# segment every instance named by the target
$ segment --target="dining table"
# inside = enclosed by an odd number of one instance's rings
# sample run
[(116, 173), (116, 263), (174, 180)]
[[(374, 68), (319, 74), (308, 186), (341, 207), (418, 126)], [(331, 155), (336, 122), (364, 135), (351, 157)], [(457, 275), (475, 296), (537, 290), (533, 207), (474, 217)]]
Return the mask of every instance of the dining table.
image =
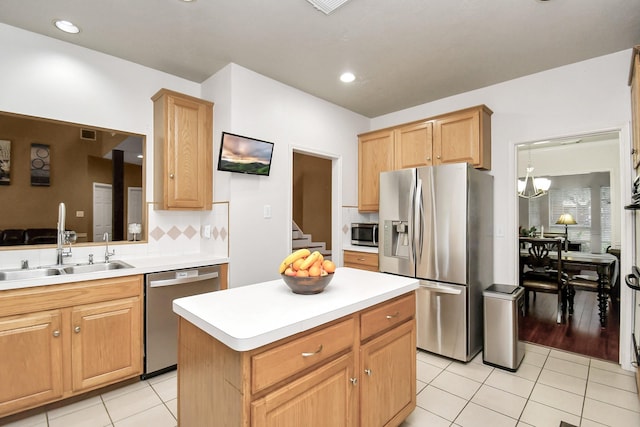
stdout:
[[(562, 251), (561, 256), (563, 271), (567, 272), (571, 278), (576, 275), (593, 281), (597, 283), (597, 298), (599, 313), (599, 317), (601, 328), (605, 328), (607, 324), (607, 316), (609, 293), (612, 287), (616, 282), (619, 271), (618, 260), (614, 255), (607, 253), (595, 253), (572, 251)], [(520, 250), (520, 256), (521, 258), (530, 256), (526, 248)], [(552, 259), (557, 258), (556, 252), (548, 252)]]

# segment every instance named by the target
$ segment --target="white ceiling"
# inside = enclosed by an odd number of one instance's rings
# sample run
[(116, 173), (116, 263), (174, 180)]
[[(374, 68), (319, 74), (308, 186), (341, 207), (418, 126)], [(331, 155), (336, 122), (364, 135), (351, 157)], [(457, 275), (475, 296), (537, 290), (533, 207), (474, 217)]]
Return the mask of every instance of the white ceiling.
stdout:
[[(548, 69), (627, 49), (640, 43), (640, 0), (351, 0), (329, 15), (320, 12), (305, 0), (198, 0), (188, 3), (177, 0), (0, 0), (0, 22), (77, 44), (200, 83), (232, 62), (366, 116), (373, 117)], [(63, 34), (51, 24), (54, 18), (71, 20), (82, 28), (78, 35)], [(348, 85), (338, 81), (339, 73), (352, 70), (358, 76), (355, 82)]]

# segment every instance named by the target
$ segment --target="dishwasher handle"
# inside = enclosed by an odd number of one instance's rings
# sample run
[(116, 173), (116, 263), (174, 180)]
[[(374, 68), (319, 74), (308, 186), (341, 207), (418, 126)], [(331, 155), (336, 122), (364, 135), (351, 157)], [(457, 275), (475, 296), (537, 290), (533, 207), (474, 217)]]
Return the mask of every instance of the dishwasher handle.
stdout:
[(185, 277), (180, 277), (172, 279), (156, 280), (150, 280), (148, 283), (149, 287), (153, 288), (158, 287), (170, 286), (201, 281), (218, 278), (220, 274), (217, 272), (213, 272), (200, 275), (189, 276)]

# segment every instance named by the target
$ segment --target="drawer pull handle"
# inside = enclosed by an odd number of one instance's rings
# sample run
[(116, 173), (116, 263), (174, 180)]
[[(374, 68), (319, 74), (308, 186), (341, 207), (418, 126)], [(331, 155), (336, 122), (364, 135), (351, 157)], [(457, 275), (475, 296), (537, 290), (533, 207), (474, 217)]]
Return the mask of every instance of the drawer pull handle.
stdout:
[(81, 330), (80, 326), (76, 326), (74, 329), (75, 334), (76, 333), (79, 333)]
[(399, 311), (397, 311), (392, 315), (387, 315), (386, 318), (390, 320), (390, 319), (397, 318), (399, 315), (400, 314)]
[(301, 353), (302, 357), (310, 357), (318, 354), (322, 351), (323, 347), (321, 344), (318, 349), (314, 352), (305, 352)]
[(55, 337), (59, 337), (60, 336), (60, 332), (59, 330), (55, 330), (53, 333), (54, 338)]
[(365, 261), (365, 258), (357, 258), (358, 261)]
[(357, 378), (350, 378), (350, 381), (354, 386), (357, 385)]
[(366, 375), (370, 376), (372, 375), (372, 371), (369, 369), (365, 369), (364, 371)]

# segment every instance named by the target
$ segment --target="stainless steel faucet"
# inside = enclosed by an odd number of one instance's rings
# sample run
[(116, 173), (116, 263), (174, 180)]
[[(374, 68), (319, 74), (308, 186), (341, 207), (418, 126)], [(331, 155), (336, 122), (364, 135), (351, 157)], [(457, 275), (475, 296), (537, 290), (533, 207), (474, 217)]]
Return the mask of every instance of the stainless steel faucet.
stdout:
[(109, 252), (109, 248), (108, 244), (109, 238), (109, 234), (110, 233), (106, 232), (103, 235), (103, 240), (105, 243), (105, 263), (108, 263), (111, 256), (115, 255), (115, 250)]
[(66, 209), (65, 205), (62, 201), (59, 205), (58, 215), (57, 232), (57, 247), (56, 251), (57, 255), (56, 265), (63, 265), (63, 258), (72, 256), (71, 251), (71, 246), (66, 251), (63, 247), (64, 243), (66, 243), (67, 239), (65, 231), (65, 225)]

